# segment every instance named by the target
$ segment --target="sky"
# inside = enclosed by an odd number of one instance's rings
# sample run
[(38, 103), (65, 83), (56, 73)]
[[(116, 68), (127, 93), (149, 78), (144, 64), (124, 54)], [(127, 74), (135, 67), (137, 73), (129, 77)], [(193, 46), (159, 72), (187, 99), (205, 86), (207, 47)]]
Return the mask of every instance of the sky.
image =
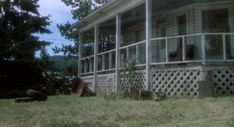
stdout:
[[(39, 0), (39, 6), (40, 4), (39, 11), (42, 16), (46, 16), (50, 15), (51, 16), (50, 18), (51, 24), (48, 28), (50, 29), (52, 33), (50, 34), (48, 34), (38, 35), (40, 39), (40, 40), (44, 40), (52, 42), (52, 44), (51, 45), (47, 47), (47, 50), (50, 55), (60, 55), (63, 53), (59, 54), (54, 54), (52, 50), (53, 47), (58, 46), (56, 47), (61, 47), (63, 43), (64, 44), (67, 45), (71, 45), (74, 43), (70, 41), (61, 36), (59, 31), (57, 27), (57, 24), (63, 24), (67, 22), (68, 21), (73, 22), (71, 23), (76, 22), (72, 19), (71, 8), (66, 6), (61, 0)], [(37, 55), (39, 55), (38, 52)]]

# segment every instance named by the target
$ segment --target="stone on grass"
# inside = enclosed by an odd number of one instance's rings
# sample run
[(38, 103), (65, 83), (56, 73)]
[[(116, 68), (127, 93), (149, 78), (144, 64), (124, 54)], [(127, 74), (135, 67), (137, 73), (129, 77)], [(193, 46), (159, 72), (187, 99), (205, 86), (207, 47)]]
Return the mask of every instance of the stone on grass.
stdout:
[(32, 89), (28, 89), (26, 93), (27, 97), (17, 98), (16, 97), (15, 102), (19, 103), (26, 102), (41, 101), (46, 101), (47, 99), (47, 95), (44, 94), (38, 91)]
[(44, 94), (38, 91), (32, 89), (28, 89), (30, 90), (27, 90), (27, 96), (32, 97), (34, 100), (39, 101), (46, 101), (47, 99), (47, 95)]

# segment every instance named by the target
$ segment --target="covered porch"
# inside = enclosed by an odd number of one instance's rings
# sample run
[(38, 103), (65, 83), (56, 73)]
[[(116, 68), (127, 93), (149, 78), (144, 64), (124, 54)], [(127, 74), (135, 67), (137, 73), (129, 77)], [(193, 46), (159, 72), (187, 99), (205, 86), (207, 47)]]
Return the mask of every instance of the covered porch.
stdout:
[[(80, 32), (79, 76), (85, 81), (93, 83), (92, 90), (100, 91), (117, 92), (123, 79), (121, 75), (125, 60), (132, 60), (136, 61), (138, 70), (136, 77), (137, 82), (141, 84), (145, 90), (162, 91), (171, 96), (199, 96), (198, 85), (198, 81), (202, 80), (202, 73), (206, 70), (213, 71), (212, 75), (215, 82), (216, 87), (220, 89), (220, 94), (234, 93), (234, 73), (233, 69), (234, 55), (234, 31), (233, 27), (234, 19), (234, 13), (233, 9), (234, 3), (230, 0), (223, 1), (219, 0), (206, 1), (200, 0), (190, 0), (192, 1), (183, 0), (179, 2), (175, 0), (166, 0), (162, 1), (148, 0), (127, 0), (121, 1), (109, 3), (110, 8), (106, 7), (97, 11), (93, 18), (87, 18), (78, 25)], [(222, 77), (221, 72), (230, 77)]]

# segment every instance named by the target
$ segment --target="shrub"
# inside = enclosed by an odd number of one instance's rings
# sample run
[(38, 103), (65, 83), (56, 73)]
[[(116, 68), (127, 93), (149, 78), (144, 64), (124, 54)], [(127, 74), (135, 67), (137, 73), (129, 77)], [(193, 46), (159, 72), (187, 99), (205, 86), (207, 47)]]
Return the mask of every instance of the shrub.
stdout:
[(44, 75), (46, 78), (46, 82), (45, 84), (41, 86), (41, 91), (48, 95), (52, 95), (65, 94), (71, 94), (72, 90), (72, 82), (71, 84), (72, 77), (70, 76), (65, 76), (61, 75), (58, 73), (44, 73)]
[(142, 86), (139, 84), (138, 83), (136, 79), (136, 73), (137, 75), (136, 70), (137, 70), (136, 66), (136, 62), (133, 60), (125, 60), (124, 63), (124, 68), (122, 72), (121, 71), (122, 78), (121, 82), (122, 88), (121, 92), (122, 91), (123, 96), (128, 97), (134, 98), (135, 99), (139, 99), (139, 91), (142, 90)]

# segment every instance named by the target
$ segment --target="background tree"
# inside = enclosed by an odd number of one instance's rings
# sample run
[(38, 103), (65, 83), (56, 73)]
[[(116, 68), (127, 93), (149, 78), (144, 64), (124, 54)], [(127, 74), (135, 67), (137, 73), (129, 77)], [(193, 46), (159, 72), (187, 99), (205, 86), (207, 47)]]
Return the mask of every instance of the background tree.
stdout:
[[(72, 8), (71, 12), (75, 21), (79, 21), (95, 10), (99, 8), (111, 0), (62, 0), (66, 5), (72, 7)], [(68, 39), (75, 43), (74, 44), (73, 46), (69, 45), (68, 46), (64, 45), (63, 44), (62, 48), (55, 47), (54, 50), (56, 53), (61, 52), (62, 52), (66, 55), (71, 56), (77, 56), (78, 50), (78, 44), (79, 46), (78, 39), (79, 41), (78, 30), (75, 28), (71, 29), (72, 23), (68, 21), (67, 23), (63, 24), (59, 24), (57, 25), (60, 31), (61, 35)]]
[(49, 42), (41, 41), (34, 34), (47, 34), (51, 32), (46, 28), (50, 24), (48, 16), (41, 16), (38, 11), (38, 0), (1, 0), (0, 3), (0, 64), (0, 96), (5, 92), (9, 93), (15, 90), (23, 91), (29, 87), (43, 82), (42, 75), (42, 70), (35, 59), (35, 52), (43, 48), (47, 45), (49, 45)]

